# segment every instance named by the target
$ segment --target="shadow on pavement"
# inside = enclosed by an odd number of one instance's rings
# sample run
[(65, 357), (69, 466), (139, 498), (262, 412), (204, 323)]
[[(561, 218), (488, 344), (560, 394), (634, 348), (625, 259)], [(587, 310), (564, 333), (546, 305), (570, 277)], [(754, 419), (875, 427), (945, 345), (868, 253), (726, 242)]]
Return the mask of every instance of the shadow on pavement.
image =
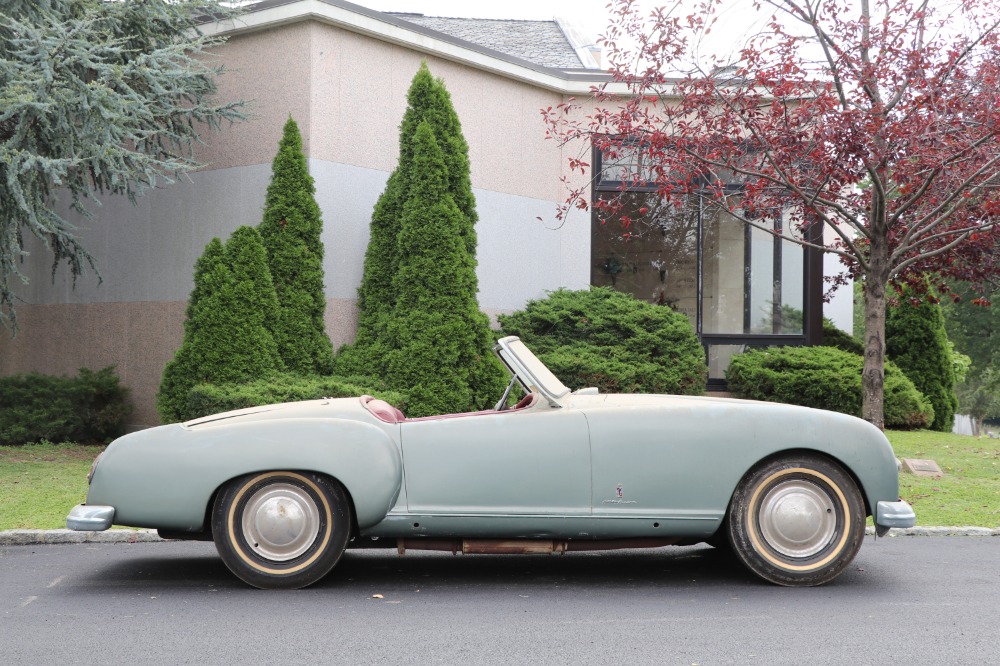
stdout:
[[(474, 588), (481, 591), (506, 590), (513, 586), (557, 585), (562, 588), (585, 592), (636, 588), (668, 591), (685, 591), (693, 588), (734, 587), (783, 589), (758, 580), (726, 551), (699, 544), (699, 546), (552, 555), (455, 555), (440, 552), (410, 551), (400, 557), (394, 549), (376, 550), (348, 550), (334, 570), (324, 579), (307, 590), (316, 591), (411, 590), (421, 588)], [(170, 552), (172, 545), (159, 544), (131, 557), (125, 557), (95, 568), (82, 582), (87, 590), (104, 589), (120, 591), (124, 588), (181, 588), (251, 589), (231, 574), (209, 545), (204, 555)], [(872, 579), (856, 561), (836, 580), (819, 589), (870, 584)]]

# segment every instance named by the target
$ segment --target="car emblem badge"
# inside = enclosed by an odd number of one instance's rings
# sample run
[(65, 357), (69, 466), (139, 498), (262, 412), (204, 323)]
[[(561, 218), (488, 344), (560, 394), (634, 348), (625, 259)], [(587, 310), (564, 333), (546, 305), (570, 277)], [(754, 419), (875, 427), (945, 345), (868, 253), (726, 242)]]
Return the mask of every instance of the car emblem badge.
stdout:
[(602, 500), (602, 504), (625, 505), (637, 504), (637, 500), (629, 500), (623, 499), (624, 495), (623, 484), (618, 484), (615, 491), (616, 497)]

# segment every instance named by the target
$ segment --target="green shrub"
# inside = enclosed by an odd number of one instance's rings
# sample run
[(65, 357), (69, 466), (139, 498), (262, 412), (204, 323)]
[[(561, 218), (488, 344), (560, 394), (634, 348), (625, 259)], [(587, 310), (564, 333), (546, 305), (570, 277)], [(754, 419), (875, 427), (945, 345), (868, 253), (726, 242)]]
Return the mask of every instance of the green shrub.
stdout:
[(946, 331), (943, 313), (940, 304), (930, 302), (922, 295), (915, 305), (910, 298), (914, 295), (908, 287), (900, 293), (900, 305), (886, 309), (886, 355), (893, 360), (914, 384), (930, 401), (934, 409), (934, 419), (930, 429), (945, 432), (951, 431), (958, 400), (955, 391), (955, 374), (951, 349)]
[(833, 347), (855, 354), (863, 355), (864, 351), (863, 344), (858, 340), (837, 327), (830, 319), (823, 317), (822, 340), (822, 346)]
[[(337, 372), (380, 374), (386, 370), (386, 337), (396, 300), (394, 282), (400, 260), (409, 250), (399, 247), (399, 237), (404, 206), (411, 193), (412, 184), (424, 176), (413, 164), (419, 153), (415, 141), (417, 128), (423, 122), (429, 123), (439, 148), (444, 153), (444, 167), (448, 170), (446, 187), (461, 214), (457, 231), (473, 264), (474, 270), (477, 242), (475, 227), (478, 217), (471, 181), (468, 145), (463, 135), (459, 119), (443, 81), (433, 77), (424, 61), (415, 75), (407, 92), (407, 106), (400, 126), (398, 163), (374, 209), (370, 227), (370, 239), (366, 251), (362, 279), (358, 292), (359, 319), (357, 337), (353, 344), (341, 348), (336, 359)], [(479, 291), (474, 271), (466, 288), (474, 295)]]
[(60, 377), (31, 373), (0, 378), (0, 444), (6, 445), (45, 440), (57, 442), (70, 441), (86, 443), (107, 441), (122, 434), (126, 418), (131, 412), (127, 389), (122, 386), (112, 366), (96, 372), (82, 368), (77, 377)]
[[(800, 405), (860, 416), (862, 404), (861, 378), (863, 363), (862, 356), (831, 347), (784, 347), (754, 349), (733, 357), (726, 376), (730, 390), (738, 397)], [(933, 418), (933, 407), (897, 366), (887, 360), (885, 372), (885, 428), (911, 429), (928, 427)]]
[(428, 122), (421, 122), (415, 133), (413, 166), (422, 175), (412, 185), (410, 194), (404, 205), (398, 244), (407, 251), (401, 255), (393, 285), (397, 295), (394, 313), (385, 332), (393, 348), (387, 357), (386, 376), (391, 385), (407, 391), (411, 415), (420, 416), (481, 409), (492, 405), (502, 394), (505, 374), (490, 350), (491, 334), (486, 316), (479, 309), (475, 292), (465, 287), (475, 283), (475, 270), (460, 233), (465, 218), (448, 189), (448, 175), (443, 154)]
[(687, 317), (664, 306), (651, 304), (610, 288), (593, 287), (588, 290), (573, 291), (562, 289), (552, 292), (545, 298), (529, 302), (523, 311), (498, 316), (503, 333), (520, 337), (565, 384), (573, 389), (594, 386), (605, 392), (632, 393), (666, 393), (698, 395), (705, 391), (707, 372), (704, 351)]
[(332, 344), (326, 333), (324, 318), (326, 304), (323, 267), (324, 248), (321, 238), (323, 224), (319, 207), (314, 197), (315, 185), (309, 173), (298, 126), (290, 117), (284, 127), (278, 152), (273, 161), (271, 181), (267, 189), (263, 219), (259, 229), (267, 254), (270, 273), (280, 307), (271, 328), (281, 357), (287, 369), (305, 374), (317, 372), (325, 374), (331, 371), (333, 360)]
[(218, 238), (211, 241), (196, 265), (194, 289), (190, 299), (183, 343), (164, 371), (156, 405), (163, 422), (182, 421), (195, 417), (187, 411), (188, 391), (198, 383), (236, 383), (266, 377), (284, 369), (277, 347), (269, 327), (277, 317), (278, 304), (267, 264), (266, 254), (258, 230), (244, 226), (235, 231), (224, 247)]
[(382, 382), (365, 377), (351, 377), (343, 378), (323, 376), (305, 376), (283, 373), (264, 380), (259, 380), (246, 383), (217, 385), (211, 384), (199, 384), (192, 388), (187, 395), (188, 402), (186, 411), (193, 414), (190, 418), (238, 409), (278, 403), (325, 398), (353, 397), (368, 394), (381, 398), (401, 409), (406, 409), (406, 397), (399, 392), (388, 390)]
[(354, 343), (341, 348), (334, 361), (334, 373), (387, 377), (393, 387), (407, 393), (413, 415), (426, 415), (490, 407), (503, 392), (505, 372), (490, 350), (494, 339), (487, 317), (479, 310), (476, 268), (475, 200), (472, 192), (468, 148), (449, 95), (441, 79), (434, 79), (424, 63), (414, 78), (407, 95), (408, 106), (401, 125), (399, 162), (375, 208), (359, 294), (358, 332)]

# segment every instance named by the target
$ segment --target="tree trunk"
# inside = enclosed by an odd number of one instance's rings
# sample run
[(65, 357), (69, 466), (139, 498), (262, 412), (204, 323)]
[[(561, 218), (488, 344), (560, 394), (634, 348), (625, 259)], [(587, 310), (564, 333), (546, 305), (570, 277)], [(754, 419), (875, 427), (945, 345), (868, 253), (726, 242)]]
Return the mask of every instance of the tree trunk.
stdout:
[(869, 270), (865, 277), (864, 292), (864, 359), (862, 379), (862, 417), (880, 429), (884, 429), (884, 372), (885, 350), (886, 292), (889, 278), (887, 242), (877, 237), (872, 242)]

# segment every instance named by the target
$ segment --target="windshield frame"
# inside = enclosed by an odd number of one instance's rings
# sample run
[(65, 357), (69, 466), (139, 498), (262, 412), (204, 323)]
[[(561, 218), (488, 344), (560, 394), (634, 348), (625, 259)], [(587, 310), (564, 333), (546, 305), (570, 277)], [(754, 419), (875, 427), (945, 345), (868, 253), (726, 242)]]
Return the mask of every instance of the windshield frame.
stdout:
[(562, 407), (561, 399), (570, 394), (571, 389), (565, 386), (530, 350), (517, 336), (507, 336), (497, 341), (494, 351), (507, 368), (511, 372), (526, 391), (539, 393), (544, 397), (554, 406)]

